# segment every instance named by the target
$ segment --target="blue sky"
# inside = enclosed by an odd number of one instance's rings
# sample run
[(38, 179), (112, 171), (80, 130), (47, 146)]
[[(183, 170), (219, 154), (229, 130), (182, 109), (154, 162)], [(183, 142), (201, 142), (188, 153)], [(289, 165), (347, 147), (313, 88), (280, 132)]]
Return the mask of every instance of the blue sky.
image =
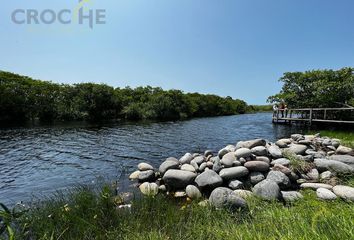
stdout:
[(264, 104), (268, 96), (280, 91), (281, 85), (277, 80), (281, 77), (283, 72), (330, 68), (336, 69), (346, 66), (354, 66), (354, 1), (347, 0), (199, 0), (93, 0), (85, 6), (94, 9), (106, 9), (106, 25), (94, 25), (93, 29), (75, 24), (65, 25), (56, 24), (48, 25), (16, 25), (11, 20), (11, 13), (16, 9), (51, 9), (58, 11), (64, 8), (74, 9), (77, 4), (76, 0), (13, 0), (0, 2), (0, 69), (30, 76), (39, 79), (62, 83), (94, 82), (103, 83), (117, 87), (146, 85), (159, 86), (165, 89), (179, 89), (189, 92), (209, 93), (243, 99), (251, 104)]

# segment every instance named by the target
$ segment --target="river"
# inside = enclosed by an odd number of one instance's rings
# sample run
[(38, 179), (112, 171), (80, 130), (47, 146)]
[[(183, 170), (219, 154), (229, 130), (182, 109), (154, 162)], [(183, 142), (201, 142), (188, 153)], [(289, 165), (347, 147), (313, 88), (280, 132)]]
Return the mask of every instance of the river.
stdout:
[(207, 148), (216, 152), (226, 144), (234, 144), (238, 141), (257, 138), (263, 138), (272, 141), (278, 138), (288, 136), (292, 133), (300, 130), (293, 126), (271, 124), (271, 113), (258, 113), (232, 116), (194, 119), (185, 121), (154, 123), (130, 123), (95, 126), (84, 124), (67, 124), (63, 125), (20, 128), (0, 128), (0, 202), (9, 204), (20, 201), (31, 201), (49, 196), (55, 191), (82, 184), (94, 184), (98, 181), (113, 181), (123, 175), (122, 179), (126, 179), (127, 174), (136, 169), (136, 165), (140, 162), (147, 162), (156, 167), (169, 156), (180, 158), (185, 152), (204, 152)]

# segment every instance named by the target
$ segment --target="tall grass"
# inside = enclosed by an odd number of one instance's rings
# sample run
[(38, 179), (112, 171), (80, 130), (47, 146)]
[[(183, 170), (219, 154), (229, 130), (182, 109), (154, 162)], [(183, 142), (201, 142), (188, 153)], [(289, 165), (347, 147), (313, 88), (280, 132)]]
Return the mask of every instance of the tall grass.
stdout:
[(187, 205), (183, 202), (178, 202), (163, 196), (158, 196), (154, 198), (144, 198), (134, 199), (131, 210), (117, 209), (112, 193), (105, 188), (100, 194), (88, 188), (81, 188), (65, 196), (59, 194), (49, 201), (44, 202), (24, 215), (18, 222), (17, 239), (24, 239), (158, 239), (191, 239), (195, 240), (214, 239), (354, 239), (354, 230), (353, 226), (354, 218), (354, 204), (339, 200), (327, 202), (317, 200), (313, 191), (304, 192), (304, 199), (291, 205), (285, 205), (280, 202), (265, 202), (255, 198), (247, 199), (249, 207), (248, 211), (230, 212), (226, 210), (216, 210), (210, 207), (202, 207), (194, 203)]

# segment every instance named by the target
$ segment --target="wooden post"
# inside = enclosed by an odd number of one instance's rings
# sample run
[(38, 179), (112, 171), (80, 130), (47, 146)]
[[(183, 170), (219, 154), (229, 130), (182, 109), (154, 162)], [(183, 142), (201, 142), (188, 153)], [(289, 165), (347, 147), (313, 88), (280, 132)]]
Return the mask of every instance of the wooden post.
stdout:
[(312, 117), (313, 113), (313, 109), (311, 107), (310, 112), (309, 124), (312, 125), (312, 119), (313, 115)]
[(324, 120), (326, 120), (327, 114), (327, 110), (325, 108), (324, 113)]

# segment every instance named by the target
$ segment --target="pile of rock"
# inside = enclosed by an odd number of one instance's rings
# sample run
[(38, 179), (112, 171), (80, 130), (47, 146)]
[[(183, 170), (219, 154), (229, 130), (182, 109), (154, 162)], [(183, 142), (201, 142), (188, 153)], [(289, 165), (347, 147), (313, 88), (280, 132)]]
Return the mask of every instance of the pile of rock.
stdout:
[[(310, 135), (292, 134), (291, 138), (281, 139), (274, 143), (259, 139), (239, 142), (235, 145), (229, 145), (222, 149), (215, 155), (208, 149), (204, 154), (194, 153), (187, 153), (179, 159), (170, 156), (161, 164), (157, 170), (147, 163), (138, 164), (138, 170), (130, 175), (130, 179), (139, 181), (141, 192), (146, 195), (155, 195), (161, 192), (178, 197), (187, 197), (191, 199), (199, 199), (207, 196), (210, 204), (218, 208), (224, 207), (235, 208), (248, 206), (245, 200), (248, 196), (255, 195), (266, 200), (275, 200), (294, 201), (303, 197), (298, 189), (312, 189), (316, 191), (318, 198), (325, 200), (332, 200), (338, 197), (348, 200), (354, 201), (354, 187), (337, 185), (336, 174), (354, 174), (354, 150), (341, 145), (340, 140), (316, 135)], [(299, 171), (295, 166), (299, 163), (307, 167)]]

